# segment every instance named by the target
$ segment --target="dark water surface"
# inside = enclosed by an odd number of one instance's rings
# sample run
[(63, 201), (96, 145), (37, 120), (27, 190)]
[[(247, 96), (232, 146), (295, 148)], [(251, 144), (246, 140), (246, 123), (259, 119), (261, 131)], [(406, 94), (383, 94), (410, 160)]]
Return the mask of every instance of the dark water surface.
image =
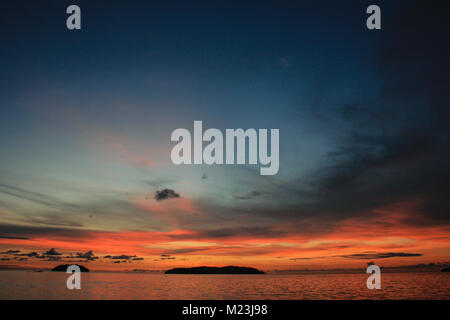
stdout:
[(188, 275), (139, 273), (108, 273), (94, 272), (81, 274), (81, 290), (68, 290), (65, 283), (70, 274), (59, 272), (7, 271), (0, 271), (0, 299), (187, 299), (450, 299), (450, 273), (386, 273), (382, 274), (380, 290), (368, 290), (366, 286), (367, 274), (315, 274), (281, 275), (270, 274), (266, 275)]

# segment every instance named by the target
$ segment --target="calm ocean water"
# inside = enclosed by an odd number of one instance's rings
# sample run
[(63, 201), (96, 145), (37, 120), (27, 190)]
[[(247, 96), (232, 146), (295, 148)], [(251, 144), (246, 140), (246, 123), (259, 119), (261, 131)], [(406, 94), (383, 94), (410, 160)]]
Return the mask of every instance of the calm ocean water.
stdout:
[(382, 273), (382, 288), (378, 290), (367, 290), (366, 285), (367, 274), (309, 274), (287, 275), (179, 275), (122, 273), (81, 273), (81, 290), (67, 290), (66, 281), (69, 275), (65, 273), (55, 272), (9, 271), (0, 271), (0, 299), (450, 299), (450, 273)]

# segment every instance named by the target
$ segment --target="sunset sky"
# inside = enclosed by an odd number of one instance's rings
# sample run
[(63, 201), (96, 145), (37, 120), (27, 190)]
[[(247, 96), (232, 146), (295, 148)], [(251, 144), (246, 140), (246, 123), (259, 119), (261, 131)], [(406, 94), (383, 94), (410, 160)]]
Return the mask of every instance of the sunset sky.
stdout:
[[(395, 266), (450, 262), (450, 135), (449, 116), (450, 80), (448, 31), (438, 26), (446, 24), (448, 12), (437, 5), (424, 7), (412, 1), (378, 2), (382, 11), (382, 30), (371, 31), (366, 28), (366, 9), (373, 1), (333, 1), (252, 3), (224, 1), (162, 1), (158, 4), (144, 1), (41, 1), (26, 2), (18, 1), (0, 5), (0, 66), (0, 268), (32, 267), (49, 268), (67, 261), (80, 263), (93, 270), (164, 270), (175, 267), (207, 265), (236, 265), (256, 267), (264, 270), (362, 268), (371, 260), (382, 266)], [(179, 127), (193, 130), (193, 120), (202, 120), (204, 128), (251, 128), (280, 129), (280, 169), (276, 176), (260, 176), (259, 165), (173, 165), (170, 158), (172, 131)], [(66, 6), (75, 3), (81, 7), (83, 29), (70, 31), (66, 27)]]

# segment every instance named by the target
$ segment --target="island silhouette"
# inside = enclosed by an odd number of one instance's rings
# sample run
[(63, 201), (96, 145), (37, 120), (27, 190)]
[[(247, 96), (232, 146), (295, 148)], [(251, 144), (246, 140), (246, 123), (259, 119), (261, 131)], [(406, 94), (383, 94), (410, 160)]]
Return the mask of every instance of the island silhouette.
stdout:
[(230, 266), (222, 267), (214, 267), (200, 266), (202, 267), (180, 268), (176, 268), (165, 271), (166, 274), (265, 274), (265, 272), (259, 270), (254, 268), (248, 267)]
[[(68, 267), (72, 265), (66, 264), (62, 265), (59, 265), (55, 267), (50, 271), (53, 271), (66, 272)], [(80, 269), (81, 272), (89, 272), (89, 269), (81, 265), (76, 264)]]

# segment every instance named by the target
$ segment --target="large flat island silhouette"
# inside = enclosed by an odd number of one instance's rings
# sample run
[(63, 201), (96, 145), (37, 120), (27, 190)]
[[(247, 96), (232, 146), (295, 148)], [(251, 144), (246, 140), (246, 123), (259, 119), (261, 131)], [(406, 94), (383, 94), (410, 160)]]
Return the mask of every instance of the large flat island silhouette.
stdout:
[(249, 267), (230, 266), (222, 267), (214, 267), (200, 266), (202, 267), (182, 268), (176, 268), (168, 270), (164, 273), (169, 274), (265, 274), (265, 272)]

